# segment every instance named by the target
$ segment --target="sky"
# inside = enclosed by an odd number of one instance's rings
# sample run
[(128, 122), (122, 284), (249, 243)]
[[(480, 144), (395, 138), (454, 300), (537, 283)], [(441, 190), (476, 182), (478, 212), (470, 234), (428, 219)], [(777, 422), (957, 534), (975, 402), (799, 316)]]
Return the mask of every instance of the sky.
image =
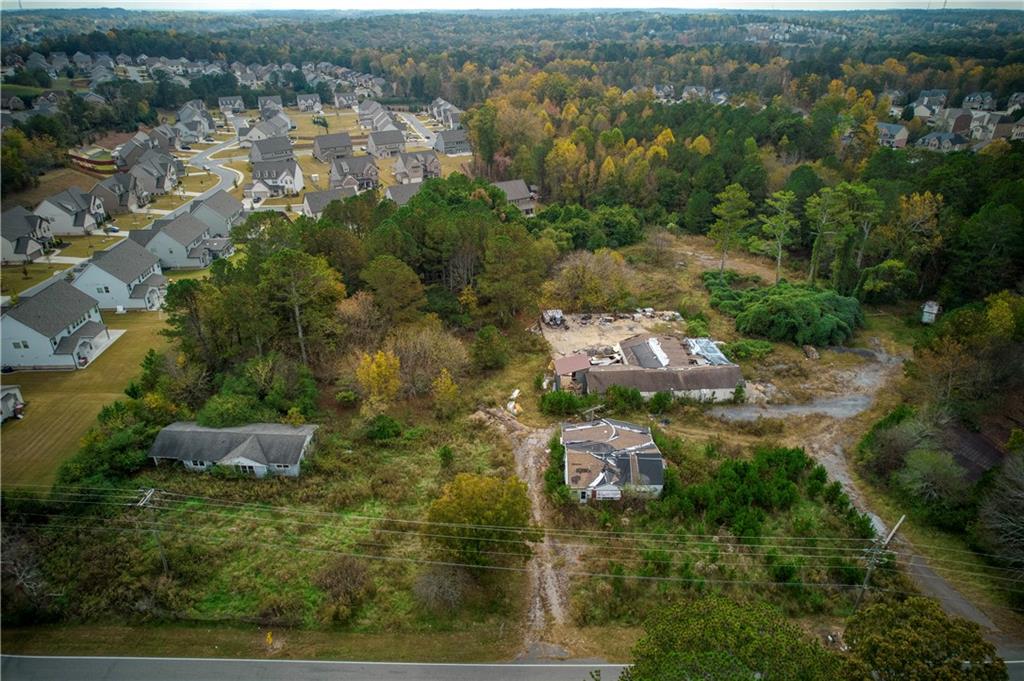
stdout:
[[(20, 5), (26, 9), (49, 8), (118, 7), (129, 9), (172, 10), (212, 10), (223, 11), (316, 9), (321, 10), (441, 10), (571, 8), (576, 9), (605, 8), (665, 8), (686, 9), (817, 10), (886, 9), (898, 8), (935, 9), (943, 7), (944, 0), (378, 0), (368, 3), (363, 0), (215, 0), (56, 0), (21, 0)], [(991, 8), (1024, 10), (1024, 0), (945, 0), (947, 7), (976, 9)], [(0, 9), (16, 9), (19, 5), (19, 0), (0, 0)]]

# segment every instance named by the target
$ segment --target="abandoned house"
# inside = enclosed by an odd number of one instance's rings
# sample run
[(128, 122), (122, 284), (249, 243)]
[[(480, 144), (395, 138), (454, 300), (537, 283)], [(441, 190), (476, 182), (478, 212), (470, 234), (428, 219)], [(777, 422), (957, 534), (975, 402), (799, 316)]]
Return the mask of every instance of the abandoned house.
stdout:
[(663, 485), (665, 463), (648, 427), (606, 418), (578, 424), (562, 424), (560, 442), (565, 447), (564, 466), (564, 481), (581, 504), (591, 500), (618, 500), (626, 492), (654, 495), (660, 494)]

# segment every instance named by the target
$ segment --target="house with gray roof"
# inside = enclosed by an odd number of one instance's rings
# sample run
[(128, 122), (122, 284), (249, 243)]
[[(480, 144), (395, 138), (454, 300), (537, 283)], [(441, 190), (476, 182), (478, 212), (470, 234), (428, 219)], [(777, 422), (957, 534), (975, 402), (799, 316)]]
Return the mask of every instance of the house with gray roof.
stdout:
[(384, 130), (370, 133), (367, 144), (367, 152), (371, 155), (377, 158), (381, 158), (390, 157), (405, 151), (405, 138), (403, 132), (396, 130)]
[(241, 96), (218, 97), (218, 107), (221, 112), (225, 114), (235, 114), (240, 113), (245, 110), (244, 100)]
[(245, 186), (245, 195), (249, 198), (265, 198), (279, 196), (296, 195), (304, 189), (304, 180), (301, 166), (292, 158), (283, 160), (256, 162), (252, 164), (252, 182)]
[(250, 150), (249, 161), (253, 163), (268, 161), (275, 161), (288, 160), (294, 157), (292, 141), (286, 136), (278, 136), (260, 140), (254, 141)]
[(98, 197), (102, 203), (104, 211), (108, 216), (118, 215), (132, 211), (145, 204), (148, 196), (141, 192), (138, 183), (136, 176), (129, 173), (119, 172), (96, 183), (90, 192), (94, 197)]
[(194, 422), (175, 422), (159, 431), (150, 449), (149, 456), (156, 464), (180, 461), (188, 471), (204, 471), (216, 466), (227, 466), (240, 473), (262, 478), (268, 475), (291, 477), (299, 477), (302, 460), (309, 454), (318, 426), (309, 424), (298, 426), (274, 423), (258, 423), (226, 428), (203, 427)]
[(353, 152), (352, 144), (350, 135), (346, 132), (329, 134), (317, 136), (314, 140), (313, 156), (322, 162), (326, 163), (330, 163), (334, 158), (347, 156), (351, 156)]
[(968, 147), (969, 141), (964, 137), (957, 133), (947, 132), (932, 132), (919, 139), (916, 143), (916, 147), (944, 153), (963, 150)]
[(284, 110), (282, 99), (280, 96), (259, 96), (257, 102), (257, 107), (261, 112), (268, 109)]
[(327, 206), (334, 201), (340, 201), (356, 195), (358, 191), (351, 187), (342, 187), (322, 191), (306, 192), (304, 196), (302, 208), (302, 214), (313, 219), (319, 219)]
[(506, 196), (506, 200), (514, 205), (522, 211), (525, 216), (532, 216), (535, 211), (535, 201), (534, 196), (527, 185), (524, 180), (520, 179), (511, 180), (493, 183), (496, 187), (504, 192)]
[(9, 263), (30, 262), (43, 255), (46, 249), (53, 242), (53, 235), (48, 221), (41, 217), (30, 212), (24, 207), (18, 206), (3, 212), (0, 216), (0, 259), (5, 264)]
[(618, 500), (625, 494), (656, 496), (661, 492), (664, 482), (665, 462), (648, 427), (607, 418), (581, 423), (563, 423), (561, 427), (560, 442), (564, 448), (563, 480), (579, 503), (604, 500)]
[(107, 250), (97, 252), (85, 263), (75, 268), (72, 286), (95, 299), (101, 309), (131, 309), (156, 310), (163, 306), (163, 292), (167, 283), (160, 266), (159, 258), (130, 238), (126, 238)]
[(334, 103), (334, 107), (339, 109), (356, 107), (358, 103), (358, 96), (353, 92), (335, 92), (333, 96)]
[(80, 236), (90, 234), (96, 230), (105, 217), (104, 206), (99, 198), (84, 192), (75, 186), (44, 199), (36, 208), (34, 213), (48, 221), (53, 235), (75, 235)]
[(237, 128), (237, 132), (239, 140), (239, 145), (244, 148), (249, 147), (257, 141), (287, 135), (290, 129), (287, 121), (282, 117), (275, 117), (268, 120), (261, 121), (249, 128)]
[(322, 105), (320, 95), (316, 93), (310, 94), (301, 94), (297, 95), (297, 108), (303, 112), (320, 112), (322, 109)]
[(179, 161), (170, 155), (155, 149), (149, 149), (142, 154), (137, 161), (127, 172), (136, 178), (138, 192), (143, 204), (148, 203), (152, 197), (167, 194), (178, 184), (179, 172)]
[(418, 183), (428, 179), (441, 176), (441, 165), (436, 153), (431, 151), (428, 152), (417, 152), (399, 153), (393, 168), (394, 177), (399, 184), (405, 184)]
[(32, 296), (21, 295), (18, 303), (0, 318), (0, 334), (2, 341), (0, 365), (17, 369), (77, 369), (85, 367), (113, 341), (101, 318), (97, 301), (60, 278), (56, 278)]
[(189, 214), (185, 213), (177, 216), (155, 221), (152, 227), (142, 230), (131, 230), (128, 237), (157, 257), (162, 269), (199, 269), (207, 267), (214, 258), (211, 250), (205, 242), (211, 238), (210, 227)]
[(466, 155), (470, 155), (472, 151), (468, 137), (465, 130), (459, 129), (452, 130), (444, 130), (437, 133), (433, 147), (438, 153), (442, 153), (449, 156)]
[(382, 106), (375, 100), (366, 99), (356, 105), (356, 112), (358, 117), (359, 125), (365, 128), (371, 128), (374, 119), (380, 112), (384, 110)]
[(909, 135), (909, 130), (904, 126), (899, 124), (881, 123), (876, 123), (879, 145), (894, 149), (902, 148), (906, 146)]
[(363, 191), (375, 188), (379, 182), (379, 170), (373, 157), (369, 156), (336, 157), (332, 162), (329, 183), (329, 187), (333, 189), (345, 187), (349, 187), (359, 191)]
[(965, 96), (962, 103), (962, 107), (966, 109), (989, 111), (996, 109), (996, 100), (992, 92), (985, 91), (973, 92)]
[(418, 193), (422, 186), (422, 183), (414, 183), (410, 184), (403, 184), (390, 186), (385, 191), (385, 198), (394, 202), (400, 207), (406, 205), (412, 197)]
[(232, 228), (244, 221), (243, 206), (241, 202), (224, 190), (220, 190), (204, 200), (195, 200), (190, 204), (189, 213), (195, 218), (209, 227), (211, 238), (228, 238)]

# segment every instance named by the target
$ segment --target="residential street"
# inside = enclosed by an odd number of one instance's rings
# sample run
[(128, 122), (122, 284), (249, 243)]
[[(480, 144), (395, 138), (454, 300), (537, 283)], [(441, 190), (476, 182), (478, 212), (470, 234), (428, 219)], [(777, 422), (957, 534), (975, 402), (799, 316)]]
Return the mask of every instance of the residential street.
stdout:
[(0, 675), (7, 681), (177, 681), (256, 681), (266, 679), (355, 681), (389, 680), (418, 681), (523, 681), (530, 679), (545, 681), (586, 681), (591, 671), (600, 670), (604, 679), (615, 681), (623, 666), (597, 663), (535, 664), (436, 664), (273, 660), (238, 660), (187, 658), (45, 657), (19, 656), (3, 656), (0, 666)]
[(408, 112), (397, 112), (417, 133), (423, 137), (427, 146), (433, 148), (435, 140), (436, 134), (432, 132), (418, 119), (414, 113)]

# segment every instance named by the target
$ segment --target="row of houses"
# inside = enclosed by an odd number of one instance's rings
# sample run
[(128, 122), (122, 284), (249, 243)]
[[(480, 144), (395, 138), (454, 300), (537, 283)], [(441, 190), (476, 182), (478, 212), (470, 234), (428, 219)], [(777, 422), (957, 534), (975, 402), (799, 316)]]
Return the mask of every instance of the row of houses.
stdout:
[(427, 112), (432, 119), (447, 129), (457, 129), (461, 127), (461, 121), (464, 111), (447, 101), (441, 98), (436, 98), (427, 106)]
[[(996, 110), (997, 98), (989, 91), (968, 93), (963, 99), (960, 107), (948, 107), (949, 91), (944, 89), (930, 89), (921, 91), (916, 99), (909, 105), (915, 117), (930, 127), (931, 131), (916, 141), (915, 146), (933, 151), (947, 152), (982, 148), (995, 139), (1024, 140), (1024, 120), (1014, 121), (1012, 114), (1024, 107), (1024, 91), (1011, 94), (1003, 110)], [(908, 135), (906, 127), (900, 124), (878, 124), (879, 144), (893, 148), (900, 148), (907, 145)], [(885, 92), (893, 103), (889, 113), (895, 118), (902, 116), (904, 109), (905, 93), (897, 90)]]

